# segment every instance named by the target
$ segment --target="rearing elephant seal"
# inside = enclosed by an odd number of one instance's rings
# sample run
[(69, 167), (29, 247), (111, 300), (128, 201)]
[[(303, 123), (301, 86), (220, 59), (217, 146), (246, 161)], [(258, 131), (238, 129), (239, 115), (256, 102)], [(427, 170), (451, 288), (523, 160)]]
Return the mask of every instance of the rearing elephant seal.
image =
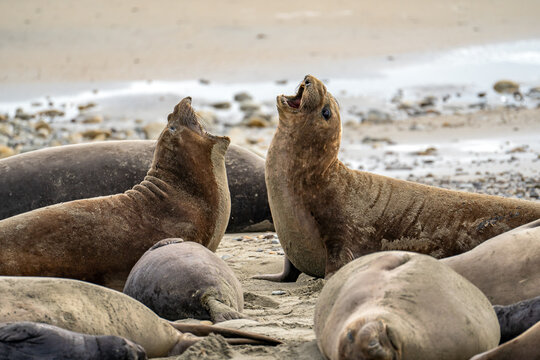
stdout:
[(427, 359), (450, 360), (466, 359), (478, 353), (495, 347), (499, 342), (499, 324), (495, 313), (489, 301), (474, 285), (442, 263), (427, 255), (397, 251), (373, 253), (357, 259), (343, 267), (327, 281), (316, 304), (314, 327), (319, 348), (328, 359), (335, 360), (355, 359), (392, 360), (423, 360)]
[(73, 201), (39, 209), (0, 221), (0, 275), (36, 275), (74, 278), (112, 286), (118, 281), (123, 282), (132, 267), (146, 250), (159, 240), (172, 237), (181, 237), (186, 240), (201, 243), (214, 252), (224, 234), (230, 211), (230, 201), (224, 162), (224, 157), (230, 138), (210, 135), (201, 126), (191, 105), (191, 98), (185, 98), (176, 106), (159, 138), (150, 170), (143, 181), (123, 194)]
[(197, 324), (181, 324), (171, 323), (159, 317), (144, 305), (132, 298), (120, 292), (89, 283), (68, 279), (37, 277), (8, 277), (0, 276), (0, 322), (19, 322), (26, 321), (44, 323), (79, 333), (93, 335), (110, 335), (122, 337), (143, 347), (148, 357), (160, 357), (179, 354), (201, 339), (185, 332), (190, 332), (200, 336), (205, 336), (212, 332), (227, 337), (233, 337), (228, 342), (239, 344), (277, 345), (281, 342), (265, 336), (236, 330)]
[[(534, 202), (448, 190), (349, 169), (338, 158), (341, 135), (341, 124), (338, 104), (320, 80), (308, 75), (300, 85), (296, 96), (277, 96), (279, 123), (268, 151), (265, 177), (274, 224), (287, 257), (297, 269), (312, 276), (321, 277), (332, 274), (345, 264), (362, 255), (381, 250), (407, 250), (429, 254), (438, 258), (459, 254), (471, 249), (487, 239), (540, 217), (540, 202)], [(279, 276), (267, 276), (262, 278), (281, 281), (290, 275), (285, 273)]]
[(232, 271), (223, 260), (201, 245), (193, 242), (185, 242), (181, 239), (165, 239), (155, 244), (140, 258), (131, 271), (127, 279), (123, 292), (143, 303), (161, 317), (172, 321), (186, 318), (207, 319), (217, 322), (245, 317), (240, 313), (243, 309), (243, 291), (240, 283)]
[[(0, 160), (0, 220), (39, 208), (63, 202), (81, 199), (122, 193), (142, 181), (151, 165), (156, 144), (155, 140), (125, 140), (121, 141), (106, 141), (46, 148), (21, 154)], [(229, 188), (231, 196), (231, 212), (226, 232), (259, 231), (274, 231), (264, 179), (264, 159), (239, 146), (231, 144), (225, 156), (225, 162)]]

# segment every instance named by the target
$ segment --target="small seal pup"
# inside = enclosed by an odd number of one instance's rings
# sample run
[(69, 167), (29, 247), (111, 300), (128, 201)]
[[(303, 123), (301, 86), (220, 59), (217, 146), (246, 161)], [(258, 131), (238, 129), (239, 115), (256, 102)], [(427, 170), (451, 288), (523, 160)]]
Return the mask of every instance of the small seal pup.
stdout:
[(16, 323), (0, 323), (0, 360), (38, 360), (53, 359), (58, 360), (63, 359), (92, 360), (142, 360), (147, 359), (145, 351), (141, 346), (121, 337), (106, 335), (97, 336), (77, 333), (47, 324), (28, 322), (20, 322)]
[(110, 335), (122, 337), (142, 346), (149, 358), (180, 354), (189, 346), (200, 340), (199, 336), (203, 336), (214, 333), (229, 337), (228, 343), (239, 344), (278, 345), (280, 341), (261, 335), (230, 329), (208, 325), (172, 323), (159, 317), (142, 303), (120, 292), (100, 286), (77, 280), (41, 277), (10, 277), (0, 276), (0, 322), (20, 322), (25, 321), (45, 323), (79, 333), (93, 335)]
[(145, 253), (135, 265), (128, 276), (123, 292), (146, 305), (159, 316), (172, 321), (182, 319), (191, 318), (216, 322), (247, 317), (241, 314), (243, 307), (243, 291), (240, 283), (232, 271), (223, 260), (201, 245), (193, 242), (185, 242), (181, 239), (166, 239), (158, 242)]
[[(265, 177), (274, 225), (286, 255), (297, 269), (311, 276), (322, 277), (330, 275), (355, 258), (372, 252), (384, 250), (406, 250), (424, 253), (439, 258), (460, 254), (471, 249), (487, 239), (521, 225), (540, 218), (540, 203), (443, 189), (349, 169), (338, 158), (341, 136), (341, 124), (338, 104), (321, 81), (308, 74), (300, 85), (296, 96), (277, 96), (279, 123), (268, 151)], [(262, 276), (266, 279), (280, 281), (292, 278), (285, 273), (274, 276)]]
[(117, 283), (123, 284), (130, 270), (144, 252), (156, 242), (164, 238), (177, 237), (200, 243), (214, 252), (224, 234), (230, 211), (230, 201), (224, 162), (224, 157), (230, 138), (210, 135), (201, 126), (191, 105), (191, 98), (187, 97), (182, 100), (168, 117), (168, 123), (159, 137), (152, 164), (145, 179), (139, 184), (122, 194), (81, 200), (58, 204), (35, 210), (0, 221), (0, 275), (51, 276), (73, 278), (113, 286)]
[(426, 359), (453, 360), (465, 359), (494, 347), (499, 343), (499, 325), (494, 310), (486, 297), (472, 284), (444, 264), (427, 255), (398, 251), (371, 253), (344, 266), (327, 281), (318, 299), (315, 312), (314, 328), (320, 352), (329, 359), (421, 360)]
[[(121, 141), (106, 141), (46, 148), (21, 154), (0, 160), (0, 220), (39, 208), (68, 201), (122, 193), (143, 181), (151, 165), (156, 144), (155, 140), (123, 140)], [(263, 158), (237, 145), (230, 144), (225, 157), (225, 162), (231, 201), (231, 212), (226, 232), (263, 231), (274, 231), (264, 178), (264, 169), (265, 163)]]
[(493, 304), (506, 305), (535, 297), (540, 295), (540, 219), (504, 233), (486, 241), (469, 251), (459, 255), (443, 259), (441, 261), (469, 280), (481, 290)]
[(540, 321), (540, 296), (534, 298), (521, 301), (517, 303), (505, 306), (495, 305), (494, 308), (498, 318), (501, 332), (501, 338), (500, 342), (503, 343), (515, 338)]
[(540, 359), (540, 348), (539, 344), (540, 334), (540, 322), (537, 322), (534, 326), (530, 328), (525, 332), (516, 338), (490, 350), (472, 357), (470, 360), (515, 360), (519, 359), (526, 360), (536, 360)]

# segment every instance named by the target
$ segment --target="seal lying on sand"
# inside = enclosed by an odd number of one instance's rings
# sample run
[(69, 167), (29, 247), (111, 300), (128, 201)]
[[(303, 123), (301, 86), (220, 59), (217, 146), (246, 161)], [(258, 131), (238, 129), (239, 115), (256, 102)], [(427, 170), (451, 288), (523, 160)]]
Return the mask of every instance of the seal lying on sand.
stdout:
[(82, 334), (66, 330), (52, 325), (28, 322), (20, 322), (18, 323), (0, 323), (0, 360), (32, 360), (55, 359), (114, 360), (122, 359), (127, 360), (142, 360), (147, 359), (144, 349), (140, 346), (126, 339), (116, 336), (109, 336), (103, 335), (99, 336)]
[[(156, 142), (151, 140), (111, 141), (53, 147), (25, 153), (0, 160), (0, 220), (12, 216), (46, 206), (68, 201), (122, 193), (142, 181), (151, 165)], [(256, 231), (274, 231), (264, 179), (264, 159), (239, 146), (231, 144), (225, 156), (225, 161), (231, 200), (231, 212), (227, 232)]]
[(242, 343), (276, 345), (281, 342), (264, 336), (241, 331), (205, 325), (183, 324), (171, 323), (159, 317), (144, 305), (129, 296), (107, 288), (76, 280), (38, 277), (0, 277), (0, 322), (16, 322), (27, 321), (51, 324), (75, 332), (92, 335), (112, 335), (122, 337), (142, 346), (150, 358), (179, 354), (201, 338), (185, 333), (189, 331), (201, 337), (212, 332), (227, 337), (236, 337), (227, 341), (234, 344)]
[(224, 162), (224, 156), (230, 139), (226, 137), (217, 137), (206, 133), (199, 123), (191, 105), (191, 98), (184, 98), (168, 117), (168, 124), (160, 135), (151, 168), (143, 181), (123, 194), (73, 201), (39, 209), (0, 221), (0, 275), (27, 275), (52, 276), (74, 278), (112, 286), (119, 281), (123, 283), (131, 268), (147, 249), (161, 239), (175, 237), (200, 243), (214, 252), (224, 234), (230, 211), (230, 201)]
[(440, 260), (469, 280), (481, 290), (493, 304), (502, 305), (508, 305), (523, 300), (532, 298), (540, 295), (540, 219), (539, 219), (488, 240), (471, 250), (459, 255)]
[(430, 256), (414, 253), (391, 251), (367, 255), (347, 264), (331, 277), (322, 290), (316, 305), (314, 328), (319, 348), (328, 359), (341, 359), (415, 360), (424, 359), (454, 360), (464, 359), (494, 347), (499, 343), (499, 327), (496, 315), (487, 298), (472, 284), (445, 265)]
[(188, 318), (207, 319), (217, 322), (245, 317), (240, 313), (243, 309), (243, 291), (240, 283), (228, 265), (213, 253), (201, 245), (193, 242), (184, 242), (180, 239), (166, 239), (157, 243), (145, 253), (132, 269), (126, 282), (123, 292), (143, 303), (161, 317), (170, 320), (175, 320)]
[(505, 360), (524, 359), (536, 360), (540, 359), (540, 348), (539, 344), (540, 334), (540, 322), (539, 322), (518, 337), (484, 353), (479, 354), (471, 358), (471, 360)]
[[(439, 258), (460, 254), (471, 249), (489, 238), (536, 219), (540, 218), (540, 202), (534, 202), (448, 190), (349, 169), (338, 158), (341, 135), (341, 124), (338, 104), (320, 80), (308, 75), (301, 84), (295, 96), (277, 96), (279, 123), (268, 152), (265, 177), (274, 225), (287, 257), (297, 269), (312, 276), (323, 277), (332, 274), (345, 264), (362, 255), (381, 250), (406, 250), (424, 253)], [(261, 277), (270, 280), (292, 279), (288, 273)]]
[(501, 338), (500, 342), (503, 343), (515, 338), (540, 321), (540, 296), (530, 299), (521, 301), (517, 303), (505, 306), (496, 305), (494, 308), (498, 318), (501, 332)]

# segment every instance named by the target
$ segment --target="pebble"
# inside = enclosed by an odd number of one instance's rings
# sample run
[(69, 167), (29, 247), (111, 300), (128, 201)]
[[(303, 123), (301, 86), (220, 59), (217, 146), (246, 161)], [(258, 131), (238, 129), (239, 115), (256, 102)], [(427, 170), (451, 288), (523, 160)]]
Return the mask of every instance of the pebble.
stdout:
[(0, 122), (6, 122), (8, 119), (7, 115), (3, 114), (0, 114)]
[(531, 88), (527, 94), (529, 97), (536, 98), (540, 98), (540, 87), (533, 87), (535, 88)]
[(96, 104), (91, 102), (91, 103), (86, 104), (82, 105), (78, 105), (78, 110), (82, 112), (83, 111), (87, 110), (96, 106)]
[(363, 120), (363, 122), (367, 123), (376, 124), (387, 124), (392, 123), (392, 120), (390, 115), (389, 114), (379, 110), (374, 109), (370, 109), (367, 114), (366, 116)]
[(253, 115), (248, 118), (242, 122), (243, 125), (248, 127), (257, 128), (264, 128), (269, 126), (270, 122), (266, 119), (262, 117), (257, 115)]
[(245, 92), (241, 92), (234, 95), (234, 100), (238, 102), (242, 102), (249, 101), (253, 99), (251, 95), (249, 93)]
[(35, 117), (35, 115), (24, 112), (22, 108), (17, 108), (16, 111), (15, 118), (17, 118), (23, 120), (27, 120), (31, 119)]
[(280, 244), (279, 240), (275, 239), (270, 242), (273, 244)]
[(264, 250), (259, 248), (254, 251), (256, 252), (264, 252), (262, 251)]
[(62, 111), (54, 109), (49, 109), (47, 110), (46, 110), (38, 112), (38, 115), (43, 116), (51, 117), (51, 118), (63, 116), (66, 114)]
[(145, 134), (147, 139), (157, 139), (163, 130), (164, 128), (164, 124), (160, 122), (155, 122), (147, 124), (143, 128), (143, 130)]
[(0, 145), (0, 158), (4, 158), (15, 155), (17, 152), (13, 149), (9, 147), (4, 145)]
[(220, 110), (230, 109), (231, 107), (231, 103), (229, 102), (219, 102), (211, 104), (212, 107), (216, 109), (222, 109)]
[(427, 149), (420, 151), (414, 153), (415, 155), (422, 156), (434, 155), (437, 151), (438, 150), (434, 147), (428, 147)]
[(251, 101), (247, 101), (242, 103), (241, 102), (240, 109), (241, 111), (251, 113), (256, 111), (260, 109), (260, 105)]
[(222, 260), (226, 260), (232, 258), (232, 256), (228, 254), (224, 254), (226, 255), (222, 255), (221, 258)]
[(276, 291), (272, 291), (271, 294), (272, 295), (285, 295), (286, 293), (285, 291), (281, 290), (274, 290)]
[(519, 84), (513, 81), (509, 80), (499, 80), (501, 81), (497, 81), (493, 86), (493, 88), (497, 93), (504, 94), (512, 94), (519, 91)]
[(111, 135), (111, 131), (109, 130), (94, 129), (90, 130), (87, 130), (81, 133), (82, 137), (97, 141), (105, 140), (107, 138)]
[(104, 119), (102, 115), (90, 115), (83, 118), (82, 123), (87, 124), (94, 124), (101, 123), (105, 120)]

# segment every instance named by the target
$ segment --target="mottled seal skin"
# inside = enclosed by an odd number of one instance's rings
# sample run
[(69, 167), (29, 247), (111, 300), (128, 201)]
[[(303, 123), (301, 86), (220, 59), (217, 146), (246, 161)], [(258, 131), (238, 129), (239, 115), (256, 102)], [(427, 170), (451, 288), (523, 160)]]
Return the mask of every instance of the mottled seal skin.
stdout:
[(497, 346), (500, 337), (498, 321), (492, 306), (480, 290), (450, 268), (429, 256), (416, 253), (391, 251), (371, 254), (357, 259), (343, 267), (328, 280), (323, 289), (316, 304), (314, 327), (319, 348), (328, 359), (423, 360), (427, 359), (454, 360), (464, 359)]
[(123, 283), (132, 267), (147, 249), (161, 239), (175, 237), (200, 243), (214, 252), (225, 232), (230, 212), (230, 200), (225, 170), (224, 157), (229, 141), (228, 137), (217, 137), (206, 133), (199, 123), (191, 104), (191, 98), (184, 98), (168, 117), (168, 124), (160, 135), (151, 167), (144, 181), (122, 194), (67, 202), (35, 210), (0, 221), (0, 275), (51, 276), (73, 278), (116, 287), (118, 283)]
[[(300, 85), (296, 96), (277, 96), (279, 123), (268, 151), (265, 177), (274, 225), (287, 257), (298, 270), (316, 277), (328, 276), (353, 259), (372, 252), (384, 250), (406, 250), (424, 253), (439, 258), (460, 254), (471, 249), (487, 239), (521, 225), (540, 218), (540, 202), (528, 201), (448, 190), (349, 169), (338, 158), (341, 136), (341, 124), (338, 104), (320, 80), (308, 75)], [(282, 274), (268, 279), (281, 280), (288, 274)]]
[(277, 345), (282, 342), (262, 335), (213, 326), (194, 324), (181, 324), (173, 323), (161, 318), (140, 302), (120, 292), (100, 286), (77, 280), (41, 277), (10, 277), (0, 276), (0, 322), (19, 322), (26, 321), (50, 324), (67, 330), (90, 335), (110, 335), (122, 337), (142, 346), (149, 358), (181, 354), (188, 347), (200, 340), (200, 336), (205, 336), (211, 333), (219, 334), (227, 337), (227, 342), (234, 344)]
[(484, 293), (493, 304), (500, 305), (506, 305), (535, 297), (540, 295), (540, 220), (536, 220), (490, 239), (471, 250), (462, 254), (440, 260), (474, 284)]
[(17, 323), (0, 323), (0, 360), (110, 360), (142, 360), (147, 359), (144, 349), (140, 346), (126, 339), (116, 336), (100, 336), (81, 334), (47, 324), (28, 322), (21, 322)]
[(494, 308), (498, 318), (501, 332), (501, 338), (500, 342), (503, 343), (515, 338), (540, 321), (540, 296), (534, 298), (521, 301), (517, 303), (505, 306), (495, 305)]
[[(111, 141), (53, 147), (30, 152), (0, 160), (0, 220), (39, 208), (63, 202), (121, 193), (143, 181), (152, 162), (156, 141), (150, 140), (126, 140), (124, 141)], [(264, 179), (264, 159), (239, 146), (231, 144), (226, 154), (225, 159), (229, 190), (231, 195), (231, 211), (227, 232), (260, 231), (274, 231)]]
[(172, 321), (187, 318), (192, 318), (217, 322), (246, 317), (241, 314), (243, 307), (243, 291), (240, 283), (228, 265), (213, 253), (201, 245), (193, 242), (184, 242), (180, 239), (166, 239), (157, 243), (145, 253), (132, 269), (126, 282), (123, 292), (141, 302), (147, 306), (161, 317)]
[(536, 324), (518, 337), (499, 346), (493, 349), (477, 355), (471, 358), (471, 360), (515, 360), (519, 359), (536, 360), (540, 359), (540, 348), (539, 344), (540, 334), (540, 322), (537, 322)]

